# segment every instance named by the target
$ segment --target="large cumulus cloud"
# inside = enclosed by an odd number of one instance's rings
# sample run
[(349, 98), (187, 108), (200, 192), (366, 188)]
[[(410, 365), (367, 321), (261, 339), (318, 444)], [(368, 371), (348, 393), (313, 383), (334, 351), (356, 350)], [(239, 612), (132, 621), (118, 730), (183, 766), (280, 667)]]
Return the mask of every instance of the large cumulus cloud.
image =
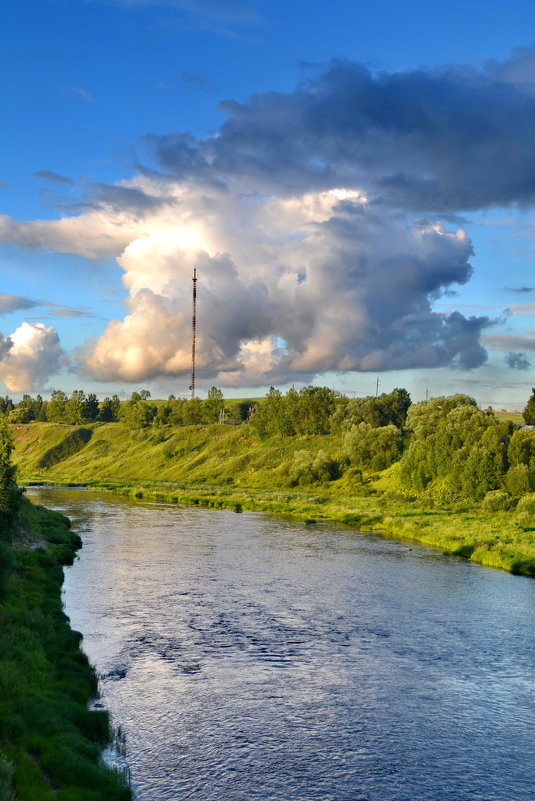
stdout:
[(127, 317), (111, 322), (97, 342), (91, 342), (78, 354), (83, 371), (98, 379), (136, 381), (164, 376), (188, 375), (191, 355), (191, 277), (194, 265), (198, 268), (199, 368), (203, 375), (224, 384), (263, 383), (301, 377), (306, 379), (326, 370), (382, 370), (441, 366), (478, 367), (487, 357), (478, 340), (487, 318), (466, 318), (457, 312), (447, 316), (433, 312), (432, 301), (451, 285), (465, 283), (470, 277), (471, 243), (463, 231), (446, 231), (440, 224), (418, 220), (408, 226), (404, 216), (369, 204), (364, 196), (346, 189), (285, 197), (244, 197), (219, 188), (183, 184), (175, 205), (153, 221), (149, 233), (140, 232), (119, 257), (129, 295)]
[(57, 372), (63, 363), (63, 352), (60, 346), (58, 334), (54, 329), (41, 323), (32, 324), (24, 321), (8, 338), (0, 334), (0, 378), (4, 383), (8, 391), (17, 392), (26, 392), (36, 389), (42, 388), (49, 376)]

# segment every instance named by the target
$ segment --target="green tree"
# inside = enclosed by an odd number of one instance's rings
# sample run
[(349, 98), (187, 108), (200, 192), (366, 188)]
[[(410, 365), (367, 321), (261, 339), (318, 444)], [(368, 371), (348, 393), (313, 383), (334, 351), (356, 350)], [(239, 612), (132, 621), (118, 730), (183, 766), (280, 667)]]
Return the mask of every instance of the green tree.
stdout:
[(345, 433), (343, 439), (345, 452), (353, 465), (379, 470), (384, 469), (400, 458), (402, 443), (402, 433), (394, 424), (381, 427), (373, 427), (370, 423), (362, 422), (357, 425), (353, 425), (350, 430)]
[(120, 411), (120, 420), (126, 424), (130, 429), (138, 429), (150, 426), (154, 418), (156, 411), (154, 407), (146, 403), (138, 392), (133, 392), (129, 401), (122, 405)]
[(117, 399), (117, 405), (111, 397), (107, 397), (99, 404), (98, 411), (98, 419), (102, 422), (108, 423), (112, 422), (116, 422), (119, 420), (120, 406), (120, 402), (117, 396), (113, 396)]
[(19, 507), (21, 494), (15, 482), (16, 469), (11, 460), (13, 445), (12, 435), (5, 416), (0, 416), (0, 535), (5, 538), (9, 537), (13, 523)]
[(36, 419), (36, 404), (33, 398), (29, 394), (24, 394), (21, 401), (9, 412), (9, 419), (10, 423), (26, 424)]
[(222, 391), (214, 386), (208, 392), (207, 398), (203, 404), (203, 417), (206, 422), (211, 423), (219, 422), (220, 414), (224, 407), (224, 400)]
[(189, 425), (198, 424), (203, 422), (203, 414), (202, 401), (196, 397), (185, 402), (184, 411), (184, 424)]
[(291, 420), (293, 429), (301, 434), (310, 435), (319, 435), (328, 433), (330, 429), (330, 419), (335, 409), (336, 401), (336, 392), (326, 387), (306, 386), (299, 391), (298, 398), (293, 410), (287, 414)]
[(14, 408), (14, 404), (11, 398), (7, 396), (0, 397), (0, 414), (9, 414)]
[(84, 408), (86, 401), (85, 393), (81, 390), (74, 390), (65, 405), (65, 421), (69, 424), (74, 425), (81, 424), (84, 420)]
[(47, 416), (49, 421), (54, 422), (65, 422), (65, 418), (66, 414), (65, 409), (68, 398), (64, 392), (60, 390), (53, 390), (50, 401), (48, 404)]
[(93, 393), (89, 393), (86, 398), (83, 404), (82, 414), (84, 421), (92, 422), (97, 420), (99, 416), (99, 402), (97, 396)]
[(523, 415), (524, 421), (526, 425), (535, 425), (535, 388), (532, 388), (532, 392), (523, 411)]

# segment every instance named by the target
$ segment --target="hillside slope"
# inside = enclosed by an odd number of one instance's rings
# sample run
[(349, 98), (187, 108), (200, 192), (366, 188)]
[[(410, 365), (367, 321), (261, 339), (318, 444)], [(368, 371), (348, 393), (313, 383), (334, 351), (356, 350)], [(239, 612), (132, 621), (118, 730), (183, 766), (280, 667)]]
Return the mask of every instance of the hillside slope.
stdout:
[(155, 481), (199, 483), (244, 484), (260, 487), (274, 487), (287, 485), (285, 470), (298, 452), (306, 451), (313, 457), (323, 451), (326, 456), (334, 458), (341, 450), (340, 438), (335, 436), (316, 436), (261, 439), (253, 426), (194, 426), (130, 431), (125, 425), (118, 423), (88, 425), (84, 427), (50, 423), (33, 423), (14, 427), (15, 449), (13, 458), (19, 469), (19, 481), (66, 482)]

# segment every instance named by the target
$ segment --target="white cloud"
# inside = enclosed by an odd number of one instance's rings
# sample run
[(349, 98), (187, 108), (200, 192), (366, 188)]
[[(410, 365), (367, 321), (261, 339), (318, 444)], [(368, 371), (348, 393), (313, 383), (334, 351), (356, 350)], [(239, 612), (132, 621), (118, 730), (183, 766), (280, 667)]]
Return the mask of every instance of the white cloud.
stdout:
[(0, 377), (9, 392), (27, 392), (42, 387), (48, 377), (59, 370), (63, 362), (63, 352), (60, 346), (58, 334), (54, 329), (43, 324), (23, 322), (12, 334), (4, 338), (0, 333)]
[[(438, 222), (408, 225), (394, 213), (369, 205), (362, 193), (342, 188), (287, 197), (251, 195), (210, 186), (177, 182), (164, 190), (170, 201), (124, 227), (132, 237), (117, 259), (124, 272), (123, 281), (129, 293), (127, 317), (110, 322), (101, 337), (77, 352), (82, 371), (98, 380), (138, 381), (188, 374), (191, 356), (191, 279), (193, 268), (198, 267), (198, 373), (225, 385), (256, 384), (310, 377), (325, 370), (376, 370), (447, 366), (475, 367), (486, 359), (478, 340), (484, 318), (466, 318), (457, 312), (443, 316), (432, 311), (431, 300), (453, 283), (465, 283), (470, 277), (471, 242), (462, 230), (447, 232)], [(137, 179), (137, 187), (153, 197), (160, 190), (146, 178)], [(91, 224), (98, 240), (98, 214), (91, 212)], [(109, 223), (106, 213), (100, 213), (104, 231)]]

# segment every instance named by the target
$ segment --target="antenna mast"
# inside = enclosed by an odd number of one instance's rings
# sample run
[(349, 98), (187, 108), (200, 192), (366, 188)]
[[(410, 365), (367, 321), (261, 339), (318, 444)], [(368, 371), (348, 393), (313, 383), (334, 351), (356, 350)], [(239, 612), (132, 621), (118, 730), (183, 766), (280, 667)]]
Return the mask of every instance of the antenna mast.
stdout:
[(191, 385), (189, 388), (191, 391), (191, 398), (195, 399), (195, 369), (196, 347), (196, 282), (197, 284), (196, 268), (194, 268), (192, 282), (193, 280), (192, 303), (192, 370)]

